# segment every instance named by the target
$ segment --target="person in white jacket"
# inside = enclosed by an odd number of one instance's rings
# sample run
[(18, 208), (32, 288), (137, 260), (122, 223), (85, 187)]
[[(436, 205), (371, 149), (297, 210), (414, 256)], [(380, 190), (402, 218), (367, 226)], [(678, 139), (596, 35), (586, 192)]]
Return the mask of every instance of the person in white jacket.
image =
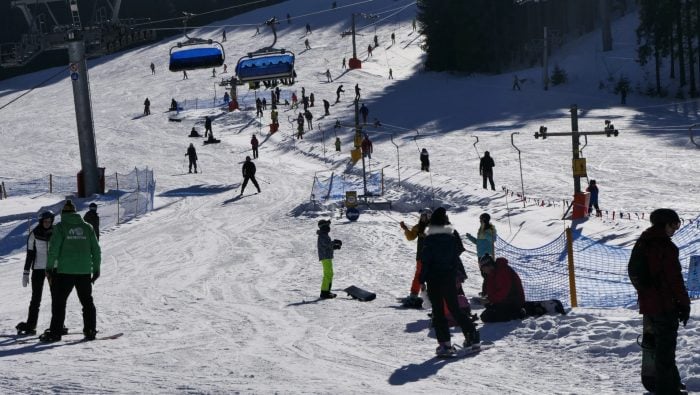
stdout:
[(36, 327), (38, 318), (44, 283), (46, 277), (45, 272), (48, 256), (48, 250), (49, 242), (52, 232), (54, 219), (55, 215), (52, 211), (48, 210), (41, 213), (39, 220), (39, 224), (30, 232), (27, 243), (27, 254), (23, 273), (22, 282), (23, 287), (27, 287), (30, 282), (30, 273), (31, 275), (32, 295), (29, 307), (27, 322), (20, 322), (16, 327), (18, 335), (32, 335), (36, 334)]

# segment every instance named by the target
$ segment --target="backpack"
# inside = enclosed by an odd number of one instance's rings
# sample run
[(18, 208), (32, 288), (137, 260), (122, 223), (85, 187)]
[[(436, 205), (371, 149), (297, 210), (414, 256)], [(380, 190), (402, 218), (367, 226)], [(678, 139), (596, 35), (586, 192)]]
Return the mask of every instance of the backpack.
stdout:
[(653, 282), (647, 258), (647, 252), (649, 247), (647, 242), (639, 240), (634, 246), (628, 264), (628, 274), (631, 282), (637, 291), (648, 288), (652, 286)]

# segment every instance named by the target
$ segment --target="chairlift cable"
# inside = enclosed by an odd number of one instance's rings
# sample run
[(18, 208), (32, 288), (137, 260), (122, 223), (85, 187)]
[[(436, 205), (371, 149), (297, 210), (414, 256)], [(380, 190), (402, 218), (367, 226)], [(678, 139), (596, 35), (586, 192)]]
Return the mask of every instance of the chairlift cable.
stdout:
[(0, 109), (1, 110), (7, 107), (11, 104), (33, 91), (34, 89), (39, 87), (46, 83), (60, 74), (68, 70), (68, 67), (65, 67), (45, 80), (36, 85), (32, 87), (27, 91), (18, 96), (2, 106)]

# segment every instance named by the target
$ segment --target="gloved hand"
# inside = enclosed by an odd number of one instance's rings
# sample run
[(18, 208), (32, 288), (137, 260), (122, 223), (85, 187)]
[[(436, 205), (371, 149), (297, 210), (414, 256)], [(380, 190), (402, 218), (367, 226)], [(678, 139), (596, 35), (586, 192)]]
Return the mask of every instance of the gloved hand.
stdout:
[(45, 273), (47, 280), (51, 286), (53, 279), (54, 275), (58, 272), (57, 271), (54, 267), (54, 269), (46, 269)]
[(472, 238), (472, 235), (470, 233), (466, 233), (467, 238)]
[(28, 284), (30, 279), (30, 274), (29, 270), (25, 270), (23, 273), (22, 282), (23, 287), (27, 287)]
[(335, 239), (332, 241), (332, 245), (334, 250), (338, 250), (341, 249), (342, 243), (342, 241), (337, 239)]
[(94, 272), (92, 276), (91, 283), (95, 284), (93, 283), (100, 277), (100, 273), (101, 272), (98, 271)]
[(687, 322), (689, 319), (690, 309), (690, 305), (686, 305), (688, 306), (678, 306), (678, 314), (679, 322), (683, 324), (684, 328), (686, 326)]
[(407, 230), (407, 227), (403, 221), (400, 222), (400, 226), (403, 230)]

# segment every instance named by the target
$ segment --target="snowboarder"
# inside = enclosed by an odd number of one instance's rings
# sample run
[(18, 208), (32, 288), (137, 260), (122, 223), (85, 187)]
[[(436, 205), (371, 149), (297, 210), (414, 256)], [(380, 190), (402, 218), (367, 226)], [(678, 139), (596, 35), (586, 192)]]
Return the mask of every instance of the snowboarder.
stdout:
[(429, 154), (426, 148), (421, 149), (420, 157), (421, 167), (421, 171), (424, 171), (429, 172), (430, 162), (429, 158)]
[[(482, 213), (479, 217), (480, 225), (476, 237), (469, 233), (466, 233), (466, 238), (476, 245), (477, 264), (479, 263), (481, 258), (485, 255), (495, 256), (495, 242), (497, 234), (495, 226), (490, 223), (491, 216), (487, 213)], [(481, 274), (483, 279), (482, 284), (482, 294), (486, 293), (485, 285), (486, 283), (486, 274), (482, 271)]]
[(230, 96), (228, 92), (226, 92), (224, 93), (223, 102), (227, 105), (228, 105), (230, 101)]
[(304, 40), (305, 47), (308, 51), (309, 50), (311, 49), (308, 38)]
[(371, 155), (373, 151), (373, 145), (367, 134), (365, 134), (363, 139), (361, 143), (361, 149), (363, 157), (367, 157), (371, 160)]
[(154, 63), (151, 62), (150, 64), (150, 68), (153, 76), (154, 74), (155, 76), (155, 67)]
[(172, 111), (177, 111), (178, 109), (177, 101), (173, 98), (172, 97), (169, 110)]
[(216, 76), (216, 70), (214, 67), (212, 70), (212, 78), (215, 78)]
[[(197, 156), (195, 148), (192, 142), (190, 144), (185, 155), (189, 157), (189, 173), (192, 173), (192, 167), (194, 167), (194, 173), (197, 173)], [(205, 131), (205, 135), (206, 137), (206, 133)]]
[(422, 307), (422, 301), (419, 296), (421, 288), (420, 277), (422, 263), (420, 254), (423, 248), (425, 234), (425, 230), (428, 226), (432, 210), (428, 208), (421, 210), (419, 220), (417, 224), (409, 228), (402, 220), (399, 225), (404, 232), (406, 239), (410, 241), (417, 239), (416, 262), (413, 280), (410, 289), (410, 294), (404, 303), (406, 307)]
[(336, 103), (338, 103), (339, 102), (341, 93), (344, 93), (343, 85), (342, 84), (337, 88), (336, 93), (337, 97), (336, 99)]
[(247, 155), (245, 161), (242, 167), (243, 182), (241, 188), (240, 195), (243, 195), (246, 186), (249, 180), (250, 180), (257, 189), (257, 192), (260, 194), (261, 190), (257, 181), (255, 178), (256, 168), (255, 164), (251, 160), (251, 158)]
[(147, 97), (144, 102), (144, 111), (143, 115), (145, 116), (150, 115), (150, 101)]
[(183, 70), (183, 80), (188, 79), (188, 76), (186, 70)]
[(309, 98), (309, 107), (314, 107), (314, 105), (315, 97), (313, 93), (310, 93)]
[(328, 100), (323, 99), (323, 103), (324, 107), (325, 115), (330, 115), (329, 110), (330, 106), (330, 102), (326, 101)]
[(306, 34), (310, 34), (312, 33), (311, 28), (309, 23), (306, 23)]
[(594, 206), (596, 210), (596, 216), (601, 218), (602, 213), (599, 207), (598, 202), (599, 191), (595, 180), (590, 180), (589, 185), (585, 190), (590, 193), (588, 212), (589, 216), (591, 214)]
[(455, 349), (451, 344), (449, 326), (445, 315), (444, 304), (461, 329), (465, 339), (463, 345), (466, 348), (480, 342), (480, 336), (474, 324), (468, 315), (459, 307), (457, 282), (467, 278), (459, 257), (463, 249), (459, 236), (450, 223), (445, 208), (439, 207), (431, 215), (420, 256), (422, 263), (420, 278), (421, 284), (427, 283), (427, 291), (432, 307), (432, 320), (439, 346), (436, 350), (437, 356), (450, 356), (455, 354)]
[(341, 150), (341, 141), (339, 137), (336, 137), (335, 144), (335, 148), (336, 152), (340, 152)]
[[(630, 279), (638, 294), (639, 313), (643, 315), (643, 326), (652, 328), (651, 335), (643, 334), (642, 347), (652, 347), (655, 354), (654, 361), (656, 375), (654, 392), (658, 394), (679, 394), (681, 388), (686, 387), (681, 382), (675, 359), (679, 322), (685, 327), (690, 315), (690, 301), (682, 273), (679, 258), (679, 250), (671, 238), (680, 227), (680, 218), (673, 209), (662, 208), (653, 211), (650, 216), (651, 227), (644, 231), (634, 245), (628, 267)], [(654, 337), (654, 344), (650, 341)]]
[(513, 77), (513, 81), (512, 90), (516, 90), (516, 88), (519, 92), (521, 89), (518, 77), (519, 76), (515, 75)]
[(482, 298), (482, 302), (485, 308), (480, 317), (483, 322), (502, 322), (524, 318), (526, 314), (524, 309), (525, 299), (523, 288), (520, 278), (513, 268), (508, 265), (508, 261), (502, 257), (495, 260), (490, 254), (486, 254), (479, 260), (480, 270), (486, 275), (485, 280), (485, 293)]
[(342, 69), (346, 69), (347, 68), (346, 63), (346, 59), (347, 58), (343, 57), (342, 62)]
[(361, 90), (359, 86), (359, 83), (356, 83), (355, 88), (355, 99), (353, 100), (359, 101), (361, 97), (361, 93), (360, 95)]
[(325, 73), (326, 79), (327, 77), (327, 82), (331, 82), (333, 81), (331, 75), (331, 73), (328, 68)]
[(374, 38), (374, 46), (377, 47), (379, 46), (378, 41), (378, 37), (375, 33)]
[(54, 226), (48, 253), (47, 268), (47, 277), (51, 285), (52, 303), (52, 315), (50, 327), (40, 337), (40, 342), (51, 342), (60, 341), (63, 333), (67, 298), (75, 286), (82, 307), (84, 340), (94, 340), (97, 332), (96, 327), (96, 311), (92, 296), (92, 285), (100, 277), (101, 252), (100, 247), (92, 227), (88, 224), (76, 213), (76, 209), (71, 200), (67, 200), (61, 212), (61, 221)]
[(255, 100), (256, 106), (256, 117), (262, 117), (263, 115), (262, 106), (262, 102), (260, 98), (258, 98)]
[(254, 133), (250, 141), (253, 155), (253, 158), (256, 159), (258, 158), (258, 148), (259, 142)]
[(48, 210), (41, 213), (39, 220), (39, 224), (30, 232), (27, 243), (27, 251), (22, 280), (23, 287), (27, 287), (31, 279), (31, 284), (32, 294), (28, 311), (28, 317), (26, 322), (20, 322), (16, 327), (18, 335), (35, 335), (46, 273), (46, 269), (49, 245), (49, 241), (51, 237), (54, 218), (54, 213)]
[(483, 179), (483, 188), (487, 190), (487, 179), (490, 183), (491, 189), (495, 191), (495, 187), (493, 179), (493, 167), (495, 167), (495, 163), (493, 159), (490, 155), (489, 151), (485, 151), (484, 156), (480, 159), (479, 172)]
[(84, 221), (92, 226), (96, 237), (99, 242), (100, 236), (100, 220), (99, 216), (97, 212), (97, 205), (94, 201), (89, 204), (89, 210), (84, 214), (83, 219)]
[(308, 110), (305, 110), (304, 113), (304, 118), (306, 119), (306, 123), (308, 128), (308, 130), (313, 130), (313, 128), (312, 121), (313, 117), (312, 113)]
[(206, 115), (205, 120), (205, 132), (204, 137), (207, 137), (208, 134), (212, 134), (213, 133), (212, 128), (212, 122), (210, 117)]
[(392, 45), (395, 44), (395, 33), (393, 32), (392, 31), (391, 36)]
[(331, 240), (329, 235), (331, 220), (322, 220), (318, 220), (317, 241), (318, 256), (323, 268), (323, 280), (322, 278), (320, 297), (322, 299), (331, 299), (336, 297), (336, 294), (331, 292), (333, 277), (333, 251), (341, 248), (342, 242), (339, 240)]
[(271, 117), (271, 122), (274, 124), (278, 124), (278, 111), (276, 110), (272, 110), (270, 115)]
[(363, 120), (363, 124), (366, 124), (369, 111), (367, 107), (366, 107), (364, 103), (363, 102), (359, 110), (360, 114), (361, 113)]
[(201, 137), (201, 136), (195, 128), (196, 127), (192, 127), (192, 128), (188, 137)]
[(222, 31), (222, 42), (226, 42), (227, 40), (226, 34), (226, 30), (224, 28)]
[(372, 56), (372, 49), (373, 49), (371, 44), (369, 44), (368, 47), (367, 51), (368, 53), (368, 58)]
[(388, 79), (394, 79), (393, 75), (393, 71), (391, 67), (389, 70), (389, 74)]

